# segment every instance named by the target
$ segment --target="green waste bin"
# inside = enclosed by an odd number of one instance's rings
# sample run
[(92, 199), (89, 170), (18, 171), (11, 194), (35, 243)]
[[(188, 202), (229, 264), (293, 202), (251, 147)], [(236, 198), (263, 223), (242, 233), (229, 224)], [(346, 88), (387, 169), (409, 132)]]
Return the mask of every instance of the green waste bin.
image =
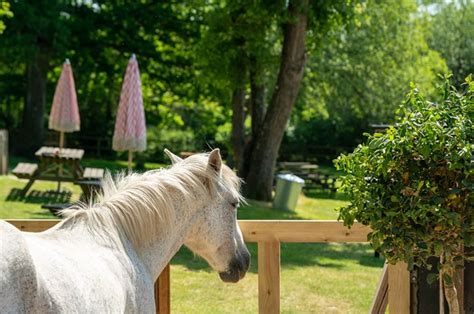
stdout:
[(293, 211), (296, 207), (299, 195), (301, 191), (305, 181), (301, 178), (293, 174), (277, 174), (275, 197), (273, 203), (273, 208), (286, 210)]

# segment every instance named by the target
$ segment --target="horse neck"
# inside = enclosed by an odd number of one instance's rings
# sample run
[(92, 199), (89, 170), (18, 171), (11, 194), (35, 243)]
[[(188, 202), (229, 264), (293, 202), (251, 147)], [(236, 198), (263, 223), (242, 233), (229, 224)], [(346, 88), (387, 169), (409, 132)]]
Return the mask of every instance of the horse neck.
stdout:
[[(139, 180), (130, 187), (120, 192), (113, 192), (106, 196), (91, 208), (74, 214), (61, 224), (60, 229), (77, 229), (79, 233), (84, 228), (88, 229), (95, 241), (103, 244), (125, 249), (125, 253), (130, 256), (130, 250), (136, 252), (138, 257), (148, 268), (155, 280), (162, 270), (182, 245), (186, 236), (193, 224), (193, 220), (199, 208), (203, 208), (208, 196), (204, 189), (190, 185), (181, 189), (173, 187), (172, 173), (164, 179), (159, 175), (148, 182), (155, 182), (150, 185), (140, 185)], [(137, 191), (142, 192), (149, 197), (136, 197)], [(155, 196), (160, 194), (160, 197), (150, 197), (151, 194)]]
[(138, 255), (149, 270), (154, 280), (156, 280), (164, 268), (170, 261), (184, 243), (186, 237), (190, 230), (194, 224), (196, 213), (200, 207), (202, 207), (201, 201), (197, 201), (190, 204), (181, 199), (182, 200), (176, 202), (175, 210), (175, 214), (172, 221), (168, 223), (164, 222), (160, 222), (157, 226), (158, 231), (153, 239), (148, 244), (135, 246), (135, 249)]

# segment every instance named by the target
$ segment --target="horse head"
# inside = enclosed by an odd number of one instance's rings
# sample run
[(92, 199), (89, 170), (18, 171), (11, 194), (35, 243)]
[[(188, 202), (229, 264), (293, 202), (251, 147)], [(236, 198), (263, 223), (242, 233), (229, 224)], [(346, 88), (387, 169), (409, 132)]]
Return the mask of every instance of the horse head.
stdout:
[(239, 192), (240, 186), (240, 180), (234, 172), (227, 166), (223, 164), (219, 149), (215, 149), (203, 160), (202, 155), (191, 156), (184, 160), (167, 150), (164, 151), (170, 158), (174, 167), (188, 163), (194, 163), (202, 161), (207, 163), (206, 167), (207, 175), (201, 179), (208, 188), (209, 192), (205, 205), (197, 211), (193, 225), (185, 239), (185, 245), (192, 251), (205, 259), (213, 269), (219, 273), (221, 279), (226, 282), (236, 282), (243, 278), (249, 267), (250, 261), (250, 254), (244, 242), (240, 228), (237, 221), (237, 208), (243, 199)]

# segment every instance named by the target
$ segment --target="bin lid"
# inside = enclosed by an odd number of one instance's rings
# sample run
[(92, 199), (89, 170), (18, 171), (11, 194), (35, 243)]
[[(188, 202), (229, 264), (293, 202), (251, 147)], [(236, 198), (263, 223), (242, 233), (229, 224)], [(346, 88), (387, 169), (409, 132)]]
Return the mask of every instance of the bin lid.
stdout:
[(301, 178), (293, 174), (289, 173), (285, 174), (279, 174), (278, 173), (277, 178), (280, 179), (287, 181), (294, 182), (302, 184), (304, 184), (304, 180)]

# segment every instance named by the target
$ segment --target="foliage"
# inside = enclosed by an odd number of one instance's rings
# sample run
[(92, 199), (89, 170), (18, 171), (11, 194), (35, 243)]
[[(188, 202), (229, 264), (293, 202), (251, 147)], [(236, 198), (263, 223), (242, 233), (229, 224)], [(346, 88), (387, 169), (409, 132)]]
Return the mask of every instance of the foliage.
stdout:
[[(266, 93), (266, 102), (270, 101), (271, 93), (267, 92), (273, 90), (278, 73), (278, 68), (280, 61), (283, 35), (282, 26), (290, 19), (287, 11), (288, 1), (270, 1), (264, 0), (251, 2), (243, 0), (224, 3), (215, 3), (209, 6), (203, 15), (205, 25), (202, 29), (202, 36), (196, 48), (197, 61), (202, 71), (200, 81), (213, 88), (214, 95), (219, 98), (221, 104), (225, 105), (229, 103), (234, 88), (243, 86), (249, 95), (250, 91), (250, 83), (249, 76), (254, 73), (257, 86), (262, 86)], [(309, 3), (308, 14), (309, 20), (308, 33), (317, 39), (312, 42), (308, 49), (310, 53), (317, 49), (319, 42), (315, 44), (317, 40), (322, 40), (330, 29), (335, 26), (343, 23), (350, 18), (355, 1), (338, 0), (340, 1), (322, 1)], [(247, 134), (250, 134), (250, 123), (247, 123)]]
[(356, 220), (372, 228), (369, 239), (375, 249), (383, 253), (389, 262), (406, 261), (411, 269), (415, 265), (425, 267), (429, 256), (441, 256), (441, 271), (446, 285), (452, 284), (451, 277), (455, 268), (466, 258), (463, 254), (462, 245), (470, 246), (474, 245), (474, 195), (473, 166), (474, 130), (473, 126), (474, 110), (474, 84), (470, 76), (466, 81), (465, 92), (457, 91), (446, 77), (439, 89), (441, 102), (436, 103), (430, 102), (415, 88), (409, 93), (405, 102), (398, 110), (398, 118), (395, 127), (390, 127), (385, 134), (368, 135), (368, 142), (356, 148), (352, 154), (340, 156), (335, 162), (337, 167), (347, 173), (342, 179), (342, 190), (350, 194), (351, 204), (340, 209), (340, 218), (349, 226)]
[(428, 30), (422, 18), (417, 15), (417, 6), (415, 0), (367, 1), (357, 6), (352, 18), (345, 23), (329, 30), (323, 41), (312, 33), (307, 40), (317, 47), (309, 56), (303, 87), (292, 120), (295, 130), (288, 134), (287, 143), (303, 143), (307, 146), (346, 146), (353, 147), (363, 141), (362, 132), (370, 130), (369, 124), (393, 123), (394, 117), (393, 112), (400, 104), (399, 95), (408, 92), (410, 81), (415, 81), (421, 90), (429, 94), (433, 94), (436, 74), (446, 72), (447, 68), (439, 53), (429, 47), (426, 40)]
[(14, 17), (4, 21), (6, 28), (1, 38), (0, 45), (0, 92), (2, 96), (0, 100), (1, 110), (0, 118), (3, 126), (10, 130), (18, 127), (21, 123), (23, 106), (26, 102), (27, 89), (28, 85), (24, 78), (28, 75), (28, 64), (33, 64), (36, 56), (40, 54), (50, 57), (56, 53), (64, 53), (64, 41), (69, 35), (67, 26), (69, 22), (68, 15), (59, 13), (64, 10), (65, 6), (62, 2), (47, 0), (39, 0), (34, 2), (18, 1), (12, 1), (9, 8)]
[(193, 83), (197, 72), (193, 70), (191, 48), (199, 37), (199, 10), (193, 9), (183, 4), (174, 4), (150, 1), (141, 2), (119, 3), (112, 1), (102, 1), (97, 9), (97, 3), (83, 4), (76, 9), (75, 22), (71, 31), (73, 35), (69, 50), (76, 58), (71, 58), (77, 80), (78, 99), (85, 130), (91, 135), (112, 135), (114, 120), (107, 118), (114, 115), (119, 98), (121, 84), (130, 53), (136, 52), (141, 72), (145, 110), (148, 126), (155, 127), (181, 129), (190, 121), (201, 121), (200, 125), (206, 125), (196, 132), (196, 138), (205, 137), (208, 132), (213, 132), (212, 124), (207, 121), (209, 112), (212, 119), (215, 107), (200, 105), (210, 103)]
[(225, 4), (219, 3), (210, 6), (203, 16), (206, 26), (202, 32), (202, 37), (196, 48), (197, 59), (203, 72), (201, 80), (208, 83), (216, 89), (215, 93), (229, 102), (233, 88), (241, 86), (246, 77), (248, 69), (252, 66), (250, 59), (256, 59), (262, 71), (259, 77), (262, 84), (269, 75), (274, 78), (281, 46), (281, 30), (277, 25), (282, 22), (282, 16), (285, 11), (286, 3), (281, 1), (256, 1), (252, 2), (244, 1), (232, 1)]
[[(10, 10), (10, 6), (8, 2), (4, 1), (0, 1), (0, 18), (4, 18), (5, 17), (10, 18), (13, 16), (11, 11)], [(0, 21), (0, 35), (5, 29), (5, 25), (3, 21), (1, 19)]]
[[(201, 150), (216, 144), (230, 148), (230, 122), (232, 114), (230, 106), (232, 90), (243, 76), (246, 93), (250, 95), (249, 69), (256, 69), (256, 82), (264, 87), (266, 104), (270, 101), (277, 77), (283, 36), (282, 26), (288, 18), (285, 8), (289, 2), (268, 0), (211, 2), (199, 0), (188, 2), (133, 1), (71, 1), (40, 0), (36, 1), (0, 1), (0, 21), (6, 25), (0, 43), (0, 127), (9, 129), (13, 136), (21, 126), (27, 87), (27, 65), (39, 48), (47, 54), (49, 62), (44, 123), (46, 130), (47, 116), (62, 63), (67, 56), (73, 65), (82, 124), (81, 137), (112, 137), (114, 117), (126, 64), (131, 53), (137, 53), (141, 74), (147, 125), (162, 132), (152, 140), (161, 141), (183, 131), (192, 134), (195, 148)], [(283, 144), (282, 157), (291, 158), (296, 149), (303, 147), (305, 159), (319, 153), (318, 146), (353, 146), (362, 140), (361, 132), (369, 130), (369, 123), (391, 123), (394, 118), (392, 111), (399, 103), (397, 95), (405, 92), (412, 79), (426, 94), (432, 94), (434, 73), (447, 71), (443, 57), (458, 84), (473, 68), (473, 1), (437, 2), (436, 10), (422, 13), (424, 6), (414, 0), (390, 1), (326, 1), (310, 1), (307, 41), (307, 65), (302, 87)], [(160, 146), (152, 144), (157, 150), (147, 152), (147, 158), (158, 158)], [(247, 118), (246, 133), (250, 137), (251, 122)], [(250, 113), (250, 97), (246, 98), (246, 112)]]
[[(245, 84), (248, 88), (248, 72), (256, 71), (258, 84), (264, 84), (267, 90), (271, 90), (275, 82), (281, 55), (282, 37), (282, 25), (290, 20), (287, 10), (288, 1), (274, 1), (270, 0), (252, 1), (240, 0), (223, 3), (218, 2), (210, 5), (203, 15), (206, 25), (203, 29), (201, 39), (197, 46), (197, 55), (204, 74), (202, 80), (207, 81), (221, 93), (220, 97), (226, 97), (230, 100), (232, 89), (242, 84), (242, 75)], [(325, 35), (331, 28), (348, 20), (352, 13), (352, 7), (356, 1), (346, 0), (310, 2), (308, 8), (309, 26), (309, 33), (320, 41)], [(318, 45), (314, 41), (308, 49), (314, 51)]]
[(42, 0), (31, 3), (22, 1), (12, 3), (11, 9), (15, 17), (6, 21), (7, 27), (0, 44), (0, 126), (13, 131), (21, 126), (22, 110), (27, 88), (25, 81), (26, 66), (35, 50), (39, 47), (48, 51), (50, 68), (48, 80), (46, 99), (48, 113), (63, 61), (67, 57), (71, 60), (76, 84), (81, 121), (81, 134), (90, 137), (112, 137), (115, 112), (119, 98), (121, 84), (130, 53), (136, 52), (142, 76), (144, 103), (148, 125), (166, 129), (194, 131), (194, 140), (200, 144), (199, 149), (214, 135), (225, 114), (217, 102), (208, 96), (209, 92), (204, 84), (194, 84), (198, 79), (199, 72), (194, 68), (193, 46), (200, 37), (201, 9), (178, 3), (174, 4), (149, 1), (122, 3), (111, 1), (61, 2), (49, 0)]
[(474, 73), (474, 2), (470, 0), (466, 1), (458, 1), (442, 2), (435, 6), (437, 13), (431, 17), (431, 22), (428, 42), (432, 48), (440, 52), (453, 74), (453, 80), (457, 86), (463, 83), (465, 77), (470, 73)]

